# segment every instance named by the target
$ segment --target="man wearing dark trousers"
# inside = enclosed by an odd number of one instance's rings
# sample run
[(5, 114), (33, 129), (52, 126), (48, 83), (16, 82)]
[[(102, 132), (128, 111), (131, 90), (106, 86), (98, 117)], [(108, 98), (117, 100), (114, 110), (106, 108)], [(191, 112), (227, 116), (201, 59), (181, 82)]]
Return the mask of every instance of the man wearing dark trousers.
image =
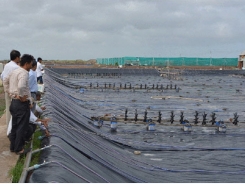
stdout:
[[(38, 90), (37, 78), (36, 74), (37, 62), (36, 63), (35, 59), (33, 59), (32, 66), (32, 67), (29, 72), (29, 86), (31, 93), (32, 98), (33, 96), (34, 101), (37, 101), (36, 100), (36, 93)], [(31, 110), (34, 114), (35, 113), (36, 107), (36, 103), (34, 102), (33, 106)]]
[(32, 63), (33, 57), (28, 54), (24, 54), (21, 58), (20, 63), (20, 67), (9, 74), (3, 81), (5, 92), (7, 92), (12, 100), (10, 107), (10, 112), (12, 116), (12, 128), (10, 138), (10, 150), (15, 153), (20, 155), (21, 154), (25, 154), (31, 150), (29, 149), (25, 150), (24, 147), (25, 142), (24, 139), (25, 132), (28, 127), (30, 115), (30, 104), (32, 104), (32, 101), (29, 86), (29, 71), (32, 67)]

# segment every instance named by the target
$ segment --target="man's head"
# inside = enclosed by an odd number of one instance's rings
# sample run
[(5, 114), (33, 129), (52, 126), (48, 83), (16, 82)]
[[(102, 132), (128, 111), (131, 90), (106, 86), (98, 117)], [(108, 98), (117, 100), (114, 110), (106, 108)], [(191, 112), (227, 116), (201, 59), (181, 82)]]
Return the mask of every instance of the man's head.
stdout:
[(12, 50), (10, 53), (10, 60), (11, 60), (17, 63), (17, 65), (20, 61), (20, 59), (21, 55), (20, 52), (16, 50)]
[(36, 100), (39, 101), (40, 101), (41, 97), (41, 92), (37, 91), (36, 94)]
[(34, 72), (36, 70), (37, 66), (37, 61), (36, 63), (35, 58), (32, 62), (32, 68), (31, 68)]
[(28, 54), (24, 54), (21, 58), (20, 62), (20, 66), (28, 71), (32, 68), (32, 66), (33, 56), (32, 56)]
[(37, 61), (41, 63), (42, 62), (42, 58), (38, 57)]

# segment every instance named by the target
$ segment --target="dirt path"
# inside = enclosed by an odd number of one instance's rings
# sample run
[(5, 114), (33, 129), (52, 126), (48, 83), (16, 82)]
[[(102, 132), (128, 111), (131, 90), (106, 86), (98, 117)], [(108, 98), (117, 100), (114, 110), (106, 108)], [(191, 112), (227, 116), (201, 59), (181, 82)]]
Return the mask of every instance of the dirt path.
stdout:
[(7, 126), (5, 120), (5, 113), (0, 119), (0, 157), (0, 183), (11, 183), (11, 179), (8, 174), (10, 169), (14, 167), (19, 157), (19, 156), (14, 153), (10, 152), (9, 147), (10, 143), (6, 133), (7, 129)]
[[(9, 177), (9, 170), (14, 167), (19, 157), (19, 156), (14, 153), (10, 152), (9, 147), (10, 143), (6, 133), (7, 131), (7, 127), (6, 122), (5, 115), (4, 113), (0, 119), (0, 183), (11, 183), (11, 177)], [(4, 93), (0, 94), (0, 98), (4, 98)], [(1, 79), (0, 81), (0, 87), (2, 84)]]

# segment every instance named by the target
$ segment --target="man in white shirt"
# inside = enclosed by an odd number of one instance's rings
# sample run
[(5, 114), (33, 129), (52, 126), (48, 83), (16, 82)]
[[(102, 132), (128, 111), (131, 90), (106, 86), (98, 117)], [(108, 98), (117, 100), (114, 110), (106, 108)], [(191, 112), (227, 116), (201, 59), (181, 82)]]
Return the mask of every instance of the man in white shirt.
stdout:
[(39, 57), (38, 59), (36, 73), (37, 71), (37, 82), (40, 82), (38, 83), (43, 84), (42, 74), (43, 68), (42, 63), (41, 65), (42, 61), (42, 58)]
[[(36, 104), (36, 113), (37, 115), (36, 116), (40, 117), (42, 114), (44, 109), (45, 111), (46, 107), (44, 106), (39, 107), (37, 103)], [(40, 101), (41, 99), (41, 92), (39, 91), (37, 91), (36, 96), (36, 101)]]
[(50, 136), (49, 132), (47, 128), (48, 128), (48, 125), (49, 119), (39, 119), (35, 116), (33, 112), (31, 110), (30, 115), (30, 120), (28, 128), (25, 133), (25, 141), (27, 141), (27, 142), (32, 139), (31, 138), (36, 129), (37, 125), (39, 126), (40, 130), (45, 131), (45, 136), (48, 137)]
[[(4, 69), (1, 75), (2, 82), (13, 70), (14, 70), (18, 68), (19, 68), (19, 67), (18, 63), (19, 65), (21, 55), (19, 51), (15, 50), (12, 50), (10, 53), (10, 57), (11, 61), (5, 65)], [(11, 115), (9, 109), (11, 101), (11, 99), (6, 91), (4, 89), (5, 93), (5, 97), (6, 109), (6, 124), (8, 125)]]

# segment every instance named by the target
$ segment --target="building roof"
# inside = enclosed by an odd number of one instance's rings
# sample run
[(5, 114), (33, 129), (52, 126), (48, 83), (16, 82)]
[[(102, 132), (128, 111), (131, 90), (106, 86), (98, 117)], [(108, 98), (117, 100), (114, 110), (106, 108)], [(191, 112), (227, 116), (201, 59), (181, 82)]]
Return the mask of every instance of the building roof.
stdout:
[(239, 55), (245, 55), (245, 51), (244, 51)]

